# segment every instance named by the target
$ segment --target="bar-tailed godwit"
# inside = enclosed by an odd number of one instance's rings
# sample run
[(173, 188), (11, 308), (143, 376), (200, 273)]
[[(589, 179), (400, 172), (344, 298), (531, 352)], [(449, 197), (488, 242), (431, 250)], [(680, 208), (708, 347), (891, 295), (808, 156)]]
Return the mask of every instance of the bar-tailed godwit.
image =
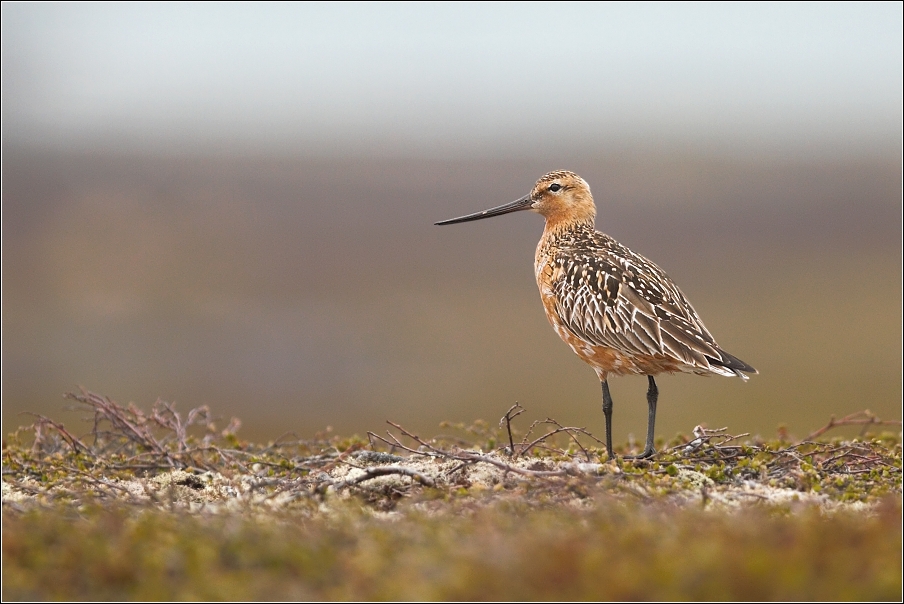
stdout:
[(661, 373), (687, 372), (704, 375), (713, 374), (748, 379), (745, 373), (758, 373), (753, 367), (721, 349), (683, 294), (662, 269), (649, 260), (594, 228), (596, 209), (588, 184), (577, 174), (567, 171), (553, 171), (541, 177), (528, 195), (510, 203), (436, 224), (445, 225), (482, 219), (523, 210), (532, 210), (542, 215), (547, 221), (535, 255), (535, 276), (546, 315), (556, 332), (577, 354), (595, 370), (601, 382), (608, 454), (614, 458), (611, 431), (613, 404), (608, 385), (609, 375), (639, 374), (648, 376), (648, 420), (645, 449), (637, 458), (645, 458), (654, 454), (654, 430), (658, 392), (654, 376)]

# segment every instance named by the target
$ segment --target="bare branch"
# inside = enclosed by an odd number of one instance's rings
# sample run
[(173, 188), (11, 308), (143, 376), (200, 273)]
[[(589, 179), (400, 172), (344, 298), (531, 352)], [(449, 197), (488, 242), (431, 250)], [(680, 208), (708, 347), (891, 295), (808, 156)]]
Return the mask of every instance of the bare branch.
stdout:
[(380, 466), (365, 469), (363, 474), (351, 479), (344, 480), (339, 482), (328, 482), (318, 487), (318, 492), (324, 492), (330, 485), (337, 489), (347, 488), (378, 477), (390, 475), (401, 475), (410, 476), (422, 484), (432, 487), (436, 485), (432, 478), (410, 468), (398, 466)]
[(519, 403), (517, 403), (511, 407), (500, 420), (500, 427), (504, 424), (506, 428), (510, 444), (509, 451), (509, 456), (515, 456), (516, 452), (513, 440), (511, 425), (513, 419), (526, 411)]
[[(41, 428), (46, 425), (51, 427), (57, 431), (60, 435), (70, 446), (76, 452), (83, 451), (81, 452), (92, 453), (91, 449), (88, 447), (79, 439), (66, 430), (64, 426), (42, 415), (27, 412), (25, 413), (39, 419), (34, 425), (36, 434), (40, 433)], [(39, 446), (41, 438), (37, 435), (33, 447), (33, 452)]]
[(903, 422), (895, 420), (880, 420), (868, 410), (853, 413), (837, 420), (832, 416), (827, 424), (821, 428), (808, 435), (803, 441), (811, 441), (832, 429), (839, 426), (862, 425), (861, 435), (865, 433), (866, 429), (871, 425), (894, 425), (901, 426)]

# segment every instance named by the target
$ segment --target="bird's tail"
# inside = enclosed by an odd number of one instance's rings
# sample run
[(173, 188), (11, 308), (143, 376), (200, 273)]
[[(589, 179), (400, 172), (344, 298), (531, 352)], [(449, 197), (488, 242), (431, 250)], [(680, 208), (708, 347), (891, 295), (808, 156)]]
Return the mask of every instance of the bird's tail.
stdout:
[(759, 372), (752, 366), (732, 355), (720, 349), (717, 349), (720, 355), (719, 359), (708, 357), (707, 358), (715, 372), (724, 375), (731, 377), (736, 376), (745, 381), (749, 379), (748, 374), (758, 374)]

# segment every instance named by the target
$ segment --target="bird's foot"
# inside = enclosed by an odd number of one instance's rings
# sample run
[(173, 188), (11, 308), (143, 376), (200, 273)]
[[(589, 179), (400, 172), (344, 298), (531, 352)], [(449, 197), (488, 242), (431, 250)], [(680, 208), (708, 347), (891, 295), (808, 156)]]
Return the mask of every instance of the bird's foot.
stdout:
[(641, 453), (637, 455), (627, 455), (623, 456), (623, 459), (630, 460), (642, 460), (647, 459), (653, 456), (657, 452), (652, 447), (648, 447)]

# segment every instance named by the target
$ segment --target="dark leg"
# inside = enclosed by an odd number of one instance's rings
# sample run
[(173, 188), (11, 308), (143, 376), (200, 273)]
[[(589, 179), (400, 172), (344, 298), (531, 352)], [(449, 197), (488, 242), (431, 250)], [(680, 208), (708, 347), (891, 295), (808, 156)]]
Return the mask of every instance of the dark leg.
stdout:
[(613, 403), (609, 390), (607, 381), (601, 381), (603, 398), (602, 408), (604, 413), (606, 426), (606, 441), (607, 451), (610, 459), (615, 458), (612, 445), (611, 426)]
[(658, 401), (658, 389), (652, 375), (648, 375), (649, 387), (647, 392), (648, 412), (648, 422), (645, 449), (640, 455), (628, 457), (634, 459), (643, 459), (651, 457), (655, 452), (653, 447), (654, 441), (654, 431), (657, 401)]
[(643, 456), (646, 457), (652, 456), (655, 452), (654, 448), (654, 431), (656, 415), (656, 411), (659, 392), (652, 375), (648, 375), (649, 386), (647, 391), (648, 413), (648, 423), (645, 450)]

